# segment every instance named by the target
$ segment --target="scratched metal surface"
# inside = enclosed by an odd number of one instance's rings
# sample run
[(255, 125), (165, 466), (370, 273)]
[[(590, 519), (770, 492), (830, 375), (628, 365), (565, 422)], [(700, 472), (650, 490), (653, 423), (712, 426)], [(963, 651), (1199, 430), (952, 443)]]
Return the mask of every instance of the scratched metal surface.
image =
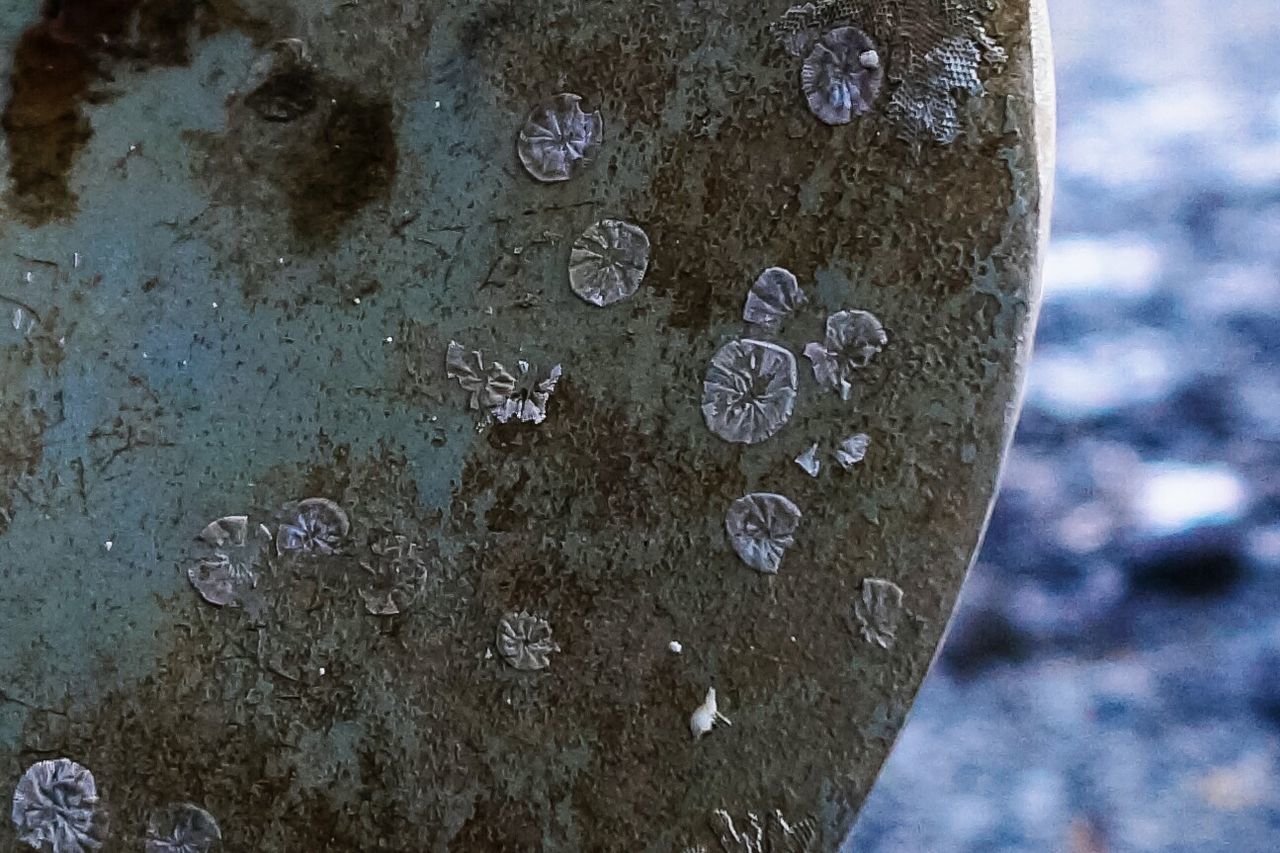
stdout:
[[(110, 828), (105, 850), (140, 849), (149, 813), (175, 800), (197, 803), (218, 820), (227, 850), (754, 850), (726, 836), (720, 809), (743, 831), (757, 815), (781, 849), (833, 849), (851, 824), (923, 677), (978, 539), (1013, 416), (1034, 312), (1040, 193), (1028, 10), (1002, 1), (982, 21), (1008, 58), (980, 67), (986, 94), (960, 98), (963, 134), (951, 144), (904, 142), (882, 109), (835, 129), (814, 120), (799, 89), (799, 65), (767, 32), (785, 4), (406, 2), (169, 4), (160, 0), (66, 1), (43, 16), (34, 3), (0, 3), (0, 56), (5, 66), (0, 301), (11, 320), (0, 333), (0, 785), (7, 793), (33, 761), (66, 756), (91, 769)], [(749, 284), (768, 265), (793, 269), (811, 299), (773, 339), (798, 354), (836, 310), (872, 310), (890, 337), (845, 401), (817, 385), (803, 357), (795, 415), (777, 436), (755, 446), (728, 444), (706, 430), (698, 406), (711, 354), (746, 331), (740, 315)], [(218, 609), (201, 600), (186, 579), (205, 523), (235, 513), (273, 526), (287, 501), (331, 497), (351, 515), (342, 553), (313, 560), (260, 559), (256, 606)], [(519, 165), (514, 136), (531, 106), (560, 91), (579, 92), (605, 119), (601, 157), (568, 183), (538, 184)], [(564, 369), (543, 423), (486, 423), (444, 371), (450, 339), (500, 360)], [(603, 309), (576, 298), (566, 280), (570, 243), (605, 216), (639, 223), (652, 242), (649, 271), (635, 296)], [(778, 575), (756, 574), (733, 555), (722, 526), (728, 504), (751, 490), (783, 493), (804, 511)], [(378, 541), (398, 534), (416, 543), (427, 573), (413, 605), (390, 617), (370, 614), (360, 593)], [(518, 671), (493, 652), (499, 618), (522, 609), (548, 618), (558, 647), (547, 670)], [(889, 650), (866, 639), (854, 611), (864, 580), (874, 576), (902, 589), (905, 615)], [(813, 479), (791, 460), (816, 441), (826, 451), (854, 431), (871, 436), (867, 458), (847, 473), (832, 461)], [(711, 685), (731, 723), (693, 741), (689, 718)], [(304, 74), (270, 76), (279, 39), (300, 38), (313, 64)], [(6, 820), (0, 845), (24, 850)]]

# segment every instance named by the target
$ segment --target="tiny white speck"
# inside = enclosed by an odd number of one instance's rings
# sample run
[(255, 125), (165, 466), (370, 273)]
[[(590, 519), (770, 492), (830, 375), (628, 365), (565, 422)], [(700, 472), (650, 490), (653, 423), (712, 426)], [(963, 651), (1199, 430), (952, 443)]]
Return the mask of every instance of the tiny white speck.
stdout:
[(326, 673), (326, 668), (324, 667), (320, 667), (319, 670), (319, 675), (324, 676)]
[(112, 550), (114, 544), (112, 540), (106, 540), (103, 544), (104, 549), (109, 552)]
[(485, 654), (485, 661), (493, 658), (493, 652), (491, 648), (487, 648)]
[(218, 309), (218, 304), (216, 301), (211, 303), (212, 307), (216, 309), (217, 307)]
[(148, 359), (149, 358), (149, 354), (145, 351), (141, 354), (144, 359)]
[(429, 418), (429, 422), (435, 423), (438, 419), (438, 416), (432, 414)]
[(354, 299), (353, 297), (353, 303), (357, 305), (361, 304), (361, 300), (359, 297), (355, 297)]
[(278, 260), (278, 264), (282, 265), (285, 263), (285, 259), (282, 257), (280, 257), (276, 260)]
[(385, 344), (386, 343), (392, 343), (394, 339), (393, 338), (392, 336), (389, 336), (384, 339)]
[(436, 109), (440, 109), (441, 107), (441, 102), (438, 100), (434, 102), (434, 108)]
[(32, 283), (33, 277), (32, 272), (28, 271), (24, 275), (25, 280), (28, 284)]
[(73, 268), (78, 268), (80, 264), (80, 253), (76, 252), (73, 255)]
[(137, 150), (138, 146), (137, 144), (130, 144), (128, 150), (129, 152), (133, 152)]
[(683, 650), (682, 644), (680, 642), (673, 640), (667, 645), (670, 651), (675, 654), (681, 654)]

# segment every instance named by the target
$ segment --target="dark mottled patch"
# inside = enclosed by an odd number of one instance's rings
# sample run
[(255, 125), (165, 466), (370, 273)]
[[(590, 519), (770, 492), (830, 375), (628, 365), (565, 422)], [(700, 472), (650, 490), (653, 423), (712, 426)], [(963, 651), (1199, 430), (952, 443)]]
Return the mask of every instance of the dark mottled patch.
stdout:
[(0, 120), (9, 148), (9, 199), (15, 214), (33, 227), (74, 214), (78, 197), (69, 185), (69, 175), (78, 154), (93, 134), (84, 107), (107, 96), (96, 88), (98, 82), (110, 80), (113, 67), (122, 63), (135, 70), (189, 64), (191, 56), (191, 34), (202, 36), (217, 31), (223, 24), (219, 14), (236, 24), (247, 18), (229, 1), (204, 3), (193, 0), (46, 0), (38, 20), (22, 34), (15, 49), (9, 77), (11, 96)]
[(271, 75), (245, 97), (245, 104), (261, 117), (269, 121), (290, 122), (312, 111), (316, 106), (320, 83), (314, 70), (308, 67), (291, 67)]
[(25, 479), (35, 476), (43, 457), (43, 435), (47, 419), (45, 413), (24, 395), (22, 399), (7, 399), (0, 402), (0, 534), (7, 530), (14, 513), (14, 493)]
[(286, 196), (290, 207), (290, 224), (300, 241), (311, 244), (332, 242), (342, 226), (370, 202), (386, 195), (394, 178), (398, 160), (394, 129), (394, 112), (389, 99), (384, 96), (366, 96), (350, 85), (333, 84), (326, 93), (330, 100), (315, 137), (297, 138), (287, 160)]

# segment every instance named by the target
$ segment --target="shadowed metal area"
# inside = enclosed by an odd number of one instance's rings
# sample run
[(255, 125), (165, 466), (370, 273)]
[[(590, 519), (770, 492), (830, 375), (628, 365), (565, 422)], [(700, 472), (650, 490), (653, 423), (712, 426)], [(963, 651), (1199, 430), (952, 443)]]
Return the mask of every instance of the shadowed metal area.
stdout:
[[(0, 302), (11, 318), (0, 339), (0, 785), (14, 785), (40, 761), (65, 759), (93, 775), (74, 819), (107, 827), (106, 851), (188, 843), (260, 851), (831, 850), (845, 837), (923, 678), (980, 535), (1014, 417), (1036, 308), (1047, 113), (1037, 99), (1030, 14), (1024, 1), (821, 3), (787, 16), (785, 3), (556, 2), (68, 0), (0, 6), (0, 56), (5, 62)], [(740, 339), (797, 356), (824, 337), (828, 316), (871, 313), (884, 328), (839, 361), (838, 394), (798, 358), (786, 410), (756, 443), (727, 440), (704, 423), (703, 383), (716, 352)], [(885, 78), (866, 113), (830, 126), (811, 113), (794, 47), (806, 34), (805, 27), (856, 26), (876, 49), (830, 60), (823, 79)], [(725, 524), (731, 505), (751, 494), (779, 495), (796, 508), (783, 531), (733, 530), (787, 551), (776, 575), (743, 564)], [(575, 294), (570, 275), (574, 240), (610, 220), (645, 236), (644, 264), (628, 241), (601, 240), (591, 273), (621, 269), (600, 299)], [(802, 293), (761, 327), (742, 320), (750, 287), (772, 266), (791, 271)], [(756, 364), (727, 377), (743, 405), (769, 397)], [(813, 477), (793, 460), (811, 450), (823, 463)], [(18, 828), (3, 824), (0, 845), (18, 845)], [(47, 808), (25, 820), (67, 820)]]

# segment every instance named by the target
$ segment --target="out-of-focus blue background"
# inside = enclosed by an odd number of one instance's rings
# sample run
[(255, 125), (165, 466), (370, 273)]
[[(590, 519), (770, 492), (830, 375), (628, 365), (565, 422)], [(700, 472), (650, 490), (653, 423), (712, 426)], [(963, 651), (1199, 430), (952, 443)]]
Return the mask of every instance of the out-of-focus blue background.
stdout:
[(1276, 0), (1049, 0), (1059, 77), (1059, 156), (1053, 239), (1046, 266), (1046, 295), (1025, 408), (990, 529), (938, 661), (855, 829), (853, 851), (1065, 851), (1075, 853), (1280, 850), (1280, 291), (1280, 2)]

